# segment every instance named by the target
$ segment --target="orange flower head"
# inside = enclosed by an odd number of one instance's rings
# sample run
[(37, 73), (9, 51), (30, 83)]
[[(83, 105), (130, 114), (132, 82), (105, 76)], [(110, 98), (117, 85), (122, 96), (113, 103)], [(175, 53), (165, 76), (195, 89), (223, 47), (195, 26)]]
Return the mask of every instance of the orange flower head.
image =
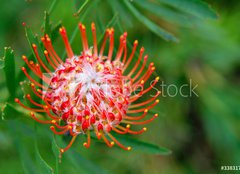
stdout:
[[(59, 32), (62, 37), (67, 53), (67, 59), (63, 62), (53, 48), (51, 40), (47, 34), (41, 39), (45, 48), (44, 54), (48, 64), (44, 63), (43, 58), (39, 56), (38, 48), (35, 44), (31, 44), (38, 63), (28, 60), (26, 56), (22, 56), (24, 61), (37, 77), (41, 78), (44, 83), (42, 84), (29, 75), (26, 69), (22, 66), (22, 70), (31, 83), (32, 89), (36, 96), (42, 99), (44, 104), (36, 103), (29, 94), (24, 97), (37, 107), (31, 108), (25, 105), (17, 98), (14, 100), (21, 106), (31, 111), (31, 117), (37, 121), (44, 124), (51, 124), (50, 129), (56, 134), (61, 134), (70, 133), (72, 139), (67, 147), (60, 149), (61, 153), (69, 149), (76, 138), (78, 134), (87, 134), (87, 140), (83, 145), (89, 148), (91, 139), (90, 132), (92, 131), (111, 148), (115, 143), (122, 148), (126, 150), (132, 149), (123, 145), (112, 135), (112, 131), (121, 134), (140, 134), (147, 130), (145, 126), (139, 131), (130, 130), (130, 125), (140, 124), (139, 125), (147, 124), (159, 115), (156, 114), (148, 120), (144, 119), (150, 109), (156, 105), (159, 101), (157, 98), (161, 91), (159, 91), (148, 100), (135, 103), (140, 97), (151, 90), (160, 78), (158, 76), (149, 86), (145, 88), (145, 83), (151, 76), (155, 69), (154, 65), (152, 62), (145, 71), (148, 55), (143, 56), (144, 52), (144, 47), (140, 48), (140, 52), (134, 65), (130, 70), (126, 71), (136, 54), (138, 41), (134, 42), (132, 50), (129, 55), (127, 51), (126, 40), (127, 32), (120, 36), (119, 46), (114, 56), (114, 28), (107, 29), (100, 50), (97, 45), (97, 39), (95, 26), (92, 22), (93, 47), (89, 47), (86, 33), (86, 29), (84, 25), (80, 23), (79, 28), (82, 39), (83, 50), (80, 55), (75, 55), (72, 50), (64, 27), (60, 28)], [(36, 116), (35, 112), (41, 112), (46, 114), (50, 118), (47, 120), (41, 120)], [(105, 48), (108, 40), (109, 46), (106, 54)], [(141, 88), (141, 92), (135, 93), (139, 88)], [(138, 117), (135, 113), (140, 114)]]

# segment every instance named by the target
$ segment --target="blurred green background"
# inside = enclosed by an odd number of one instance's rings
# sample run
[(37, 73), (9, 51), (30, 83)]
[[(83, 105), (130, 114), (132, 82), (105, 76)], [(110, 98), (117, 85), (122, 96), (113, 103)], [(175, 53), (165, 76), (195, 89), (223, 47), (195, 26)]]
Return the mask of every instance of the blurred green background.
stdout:
[[(59, 173), (83, 173), (150, 174), (220, 173), (222, 166), (229, 165), (240, 166), (240, 93), (239, 89), (240, 85), (240, 2), (236, 0), (230, 0), (206, 1), (212, 8), (198, 0), (131, 0), (91, 0), (87, 1), (79, 0), (32, 0), (28, 1), (20, 0), (9, 0), (1, 1), (0, 12), (0, 56), (4, 57), (4, 47), (9, 46), (14, 50), (14, 61), (4, 62), (1, 58), (0, 67), (0, 107), (4, 108), (0, 122), (0, 173), (6, 174), (19, 173), (51, 173), (50, 167), (55, 171), (59, 166)], [(129, 46), (136, 38), (149, 55), (149, 61), (156, 64), (156, 73), (167, 86), (174, 85), (179, 89), (185, 84), (195, 86), (196, 95), (189, 93), (189, 87), (183, 92), (189, 96), (185, 97), (179, 93), (174, 97), (175, 88), (168, 91), (164, 88), (165, 97), (161, 96), (159, 105), (153, 109), (160, 117), (148, 125), (148, 132), (133, 138), (159, 146), (167, 147), (173, 152), (169, 155), (162, 155), (141, 148), (127, 152), (115, 147), (110, 149), (106, 145), (95, 141), (88, 150), (81, 146), (86, 137), (79, 136), (72, 149), (64, 155), (62, 161), (59, 165), (54, 155), (53, 135), (48, 126), (37, 124), (27, 116), (25, 111), (16, 110), (13, 100), (16, 96), (22, 99), (23, 93), (18, 82), (25, 80), (21, 74), (20, 68), (23, 63), (21, 54), (30, 55), (31, 51), (27, 40), (22, 22), (30, 26), (34, 34), (42, 37), (44, 30), (44, 11), (48, 11), (50, 15), (50, 22), (53, 28), (61, 22), (67, 29), (75, 53), (79, 54), (81, 50), (80, 35), (76, 28), (79, 21), (83, 22), (89, 30), (91, 22), (95, 22), (99, 38), (107, 27), (114, 27), (116, 37), (125, 31), (128, 32)], [(57, 34), (55, 45), (60, 56), (64, 54), (63, 45)], [(56, 139), (59, 141), (68, 141), (68, 136)]]

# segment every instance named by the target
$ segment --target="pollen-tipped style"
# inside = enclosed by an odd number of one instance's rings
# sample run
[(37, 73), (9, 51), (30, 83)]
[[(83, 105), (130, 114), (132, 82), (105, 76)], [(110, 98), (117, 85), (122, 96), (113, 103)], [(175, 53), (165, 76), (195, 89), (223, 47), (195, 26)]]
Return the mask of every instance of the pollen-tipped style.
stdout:
[[(152, 95), (146, 95), (150, 99), (138, 101), (141, 96), (149, 92), (159, 80), (158, 76), (150, 83), (151, 76), (155, 69), (154, 64), (150, 62), (149, 66), (146, 65), (148, 56), (144, 54), (144, 48), (137, 48), (139, 41), (134, 41), (132, 50), (128, 52), (126, 42), (127, 36), (126, 32), (120, 36), (118, 47), (114, 48), (114, 29), (110, 28), (106, 30), (101, 46), (98, 47), (95, 24), (91, 25), (93, 45), (89, 47), (85, 26), (80, 23), (79, 26), (83, 49), (80, 55), (74, 54), (69, 42), (65, 28), (63, 26), (59, 31), (66, 49), (67, 57), (65, 62), (60, 58), (54, 49), (50, 37), (46, 34), (41, 39), (45, 48), (44, 53), (45, 57), (40, 57), (37, 46), (33, 42), (32, 46), (37, 62), (33, 62), (25, 56), (21, 56), (29, 68), (34, 74), (35, 78), (29, 73), (25, 67), (22, 67), (22, 71), (30, 81), (33, 93), (43, 101), (38, 104), (30, 94), (25, 95), (25, 99), (33, 105), (32, 108), (26, 105), (17, 98), (14, 100), (24, 108), (31, 111), (30, 114), (33, 119), (40, 123), (49, 124), (52, 131), (56, 134), (69, 134), (72, 138), (67, 147), (59, 149), (61, 153), (67, 151), (71, 146), (78, 135), (83, 134), (87, 135), (86, 141), (83, 145), (88, 148), (90, 146), (91, 134), (92, 131), (98, 139), (102, 139), (110, 148), (115, 144), (126, 150), (130, 150), (131, 147), (122, 145), (113, 135), (112, 132), (120, 134), (140, 134), (147, 130), (145, 126), (138, 130), (132, 130), (131, 125), (144, 125), (154, 120), (159, 114), (155, 114), (146, 119), (148, 110), (155, 106), (159, 101), (157, 98), (161, 91), (156, 90)], [(48, 119), (39, 118), (37, 112), (46, 114)], [(40, 77), (42, 83), (38, 82)], [(138, 49), (140, 54), (136, 53)]]

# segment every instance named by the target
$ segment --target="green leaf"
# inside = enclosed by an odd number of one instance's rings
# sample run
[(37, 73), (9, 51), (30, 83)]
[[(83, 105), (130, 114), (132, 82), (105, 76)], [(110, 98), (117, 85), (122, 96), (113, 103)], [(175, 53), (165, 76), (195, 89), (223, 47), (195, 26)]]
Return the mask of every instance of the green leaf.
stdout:
[(62, 22), (59, 22), (59, 23), (55, 25), (51, 31), (51, 38), (53, 44), (58, 37), (59, 35), (59, 28), (62, 27)]
[(6, 85), (10, 95), (10, 98), (13, 99), (15, 95), (16, 87), (15, 70), (15, 63), (13, 51), (10, 47), (5, 47), (5, 51), (3, 60), (4, 66), (3, 65), (4, 69), (3, 67), (5, 73)]
[(129, 1), (130, 0), (124, 0), (124, 2), (128, 8), (136, 18), (152, 31), (154, 33), (161, 37), (167, 41), (171, 41), (178, 42), (178, 39), (170, 33), (157, 25), (150, 20), (139, 12)]
[(133, 20), (131, 14), (130, 15), (125, 7), (124, 9), (124, 7), (121, 3), (121, 1), (119, 1), (107, 0), (112, 9), (112, 11), (115, 15), (116, 13), (121, 14), (119, 17), (121, 21), (122, 25), (123, 23), (125, 27), (126, 25), (126, 28), (131, 28), (133, 25)]
[(218, 17), (217, 13), (206, 3), (200, 0), (158, 0), (158, 1), (176, 8), (188, 13), (189, 13), (203, 19), (209, 18), (213, 19), (217, 19)]
[(54, 136), (53, 135), (52, 142), (52, 150), (55, 157), (55, 174), (58, 174), (59, 172), (59, 158), (61, 155), (60, 150), (57, 144)]
[[(37, 59), (37, 58), (32, 47), (32, 44), (35, 44), (37, 47), (38, 52), (39, 56), (43, 63), (44, 64), (48, 67), (47, 65), (49, 65), (46, 59), (45, 60), (45, 55), (43, 53), (43, 44), (39, 42), (39, 41), (36, 35), (34, 35), (30, 27), (25, 27), (26, 36), (29, 44), (32, 50), (32, 54), (34, 58), (35, 56), (35, 63)], [(46, 70), (40, 66), (42, 71), (42, 72), (46, 72)], [(27, 59), (31, 60), (30, 58)]]
[(45, 20), (44, 27), (44, 34), (50, 34), (51, 30), (51, 27), (49, 19), (49, 13), (45, 11), (45, 15), (44, 20)]
[[(70, 148), (66, 153), (64, 153), (63, 157), (66, 157), (69, 162), (74, 165), (76, 171), (83, 171), (78, 173), (80, 173), (85, 172), (83, 173), (94, 174), (107, 174), (108, 172), (106, 171), (101, 167), (97, 164), (85, 158), (78, 152), (74, 150), (72, 149), (74, 148)], [(56, 141), (53, 137), (52, 146), (52, 148), (54, 153), (56, 157), (56, 162), (59, 162), (60, 150), (57, 144), (56, 145)], [(62, 139), (58, 139), (59, 143), (64, 147), (64, 146), (66, 147), (67, 145)]]
[[(17, 83), (21, 82), (22, 81), (26, 78), (25, 74), (21, 71), (19, 71), (17, 75), (17, 79), (16, 77), (17, 81)], [(33, 55), (34, 54), (30, 54), (28, 57), (28, 60), (35, 60), (35, 59)], [(26, 65), (28, 64), (24, 63), (24, 65), (22, 66), (27, 67)]]
[(188, 15), (185, 13), (177, 12), (171, 9), (166, 7), (167, 6), (162, 6), (158, 4), (151, 2), (150, 2), (143, 0), (136, 0), (132, 2), (135, 3), (139, 6), (164, 20), (169, 21), (167, 22), (172, 22), (181, 26), (191, 26), (193, 25), (197, 18), (190, 15)]
[(135, 151), (140, 151), (145, 153), (159, 155), (168, 155), (172, 153), (171, 150), (168, 149), (164, 147), (160, 147), (156, 145), (155, 145), (145, 142), (130, 138), (131, 137), (124, 136), (120, 136), (116, 134), (113, 135), (116, 137), (117, 141), (118, 140), (126, 146), (130, 146), (132, 147), (132, 151), (137, 150)]
[(111, 20), (110, 20), (104, 29), (104, 30), (101, 35), (98, 39), (97, 41), (99, 45), (100, 42), (103, 38), (105, 34), (105, 30), (110, 27), (115, 25), (119, 18), (118, 17), (118, 13), (115, 13)]
[(1, 119), (4, 120), (10, 120), (14, 119), (19, 118), (20, 114), (21, 115), (23, 114), (17, 110), (12, 104), (6, 103), (3, 107), (2, 109), (1, 107)]
[(78, 16), (86, 6), (88, 4), (89, 0), (85, 0), (85, 2), (83, 3), (75, 14), (76, 15)]
[[(9, 103), (6, 103), (3, 107), (2, 109), (1, 107), (1, 116), (2, 120), (11, 120), (19, 118), (30, 118), (30, 114), (29, 116), (30, 111), (27, 110), (18, 105), (14, 105)], [(43, 116), (37, 113), (34, 114), (39, 118), (43, 118)]]
[(51, 14), (57, 5), (57, 2), (58, 4), (59, 0), (52, 0), (52, 2), (49, 7), (48, 12), (50, 14)]
[(25, 27), (25, 32), (29, 45), (30, 46), (32, 50), (32, 54), (33, 54), (35, 58), (35, 63), (37, 59), (35, 54), (34, 53), (32, 46), (32, 44), (35, 44), (36, 45), (38, 49), (39, 57), (42, 58), (42, 59), (45, 64), (45, 59), (43, 59), (44, 57), (41, 47), (42, 47), (40, 44), (38, 39), (36, 35), (34, 35), (30, 27)]
[(3, 69), (5, 65), (4, 57), (0, 59), (0, 69)]
[[(24, 173), (29, 174), (37, 174), (37, 168), (35, 164), (34, 164), (32, 159), (27, 148), (26, 147), (23, 143), (23, 139), (20, 138), (25, 136), (19, 136), (19, 131), (18, 130), (20, 127), (18, 123), (14, 121), (8, 121), (7, 124), (9, 128), (10, 129), (8, 129), (11, 134), (11, 136), (13, 139), (14, 144), (16, 147), (18, 153), (20, 157), (20, 160), (22, 164), (24, 171)], [(18, 136), (16, 136), (17, 134)]]
[(53, 170), (52, 167), (50, 167), (47, 163), (42, 157), (38, 149), (37, 142), (36, 140), (35, 142), (35, 150), (36, 160), (39, 165), (41, 172), (41, 173), (48, 174), (53, 174)]
[[(107, 174), (107, 171), (106, 171), (100, 167), (96, 164), (92, 162), (91, 161), (84, 158), (77, 152), (72, 150), (69, 150), (67, 157), (76, 168), (80, 168), (80, 170), (82, 169), (88, 173), (93, 174)], [(82, 165), (79, 165), (80, 164)]]

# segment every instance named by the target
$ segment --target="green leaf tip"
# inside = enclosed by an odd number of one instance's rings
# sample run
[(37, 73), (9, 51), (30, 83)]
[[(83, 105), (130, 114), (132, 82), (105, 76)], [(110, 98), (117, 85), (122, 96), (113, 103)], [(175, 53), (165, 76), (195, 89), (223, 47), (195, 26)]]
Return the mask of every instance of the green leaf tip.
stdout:
[(207, 18), (213, 19), (217, 19), (218, 17), (218, 15), (209, 4), (201, 0), (157, 0), (161, 3), (163, 3), (173, 7), (182, 11), (193, 15), (198, 17), (202, 19), (209, 19)]

